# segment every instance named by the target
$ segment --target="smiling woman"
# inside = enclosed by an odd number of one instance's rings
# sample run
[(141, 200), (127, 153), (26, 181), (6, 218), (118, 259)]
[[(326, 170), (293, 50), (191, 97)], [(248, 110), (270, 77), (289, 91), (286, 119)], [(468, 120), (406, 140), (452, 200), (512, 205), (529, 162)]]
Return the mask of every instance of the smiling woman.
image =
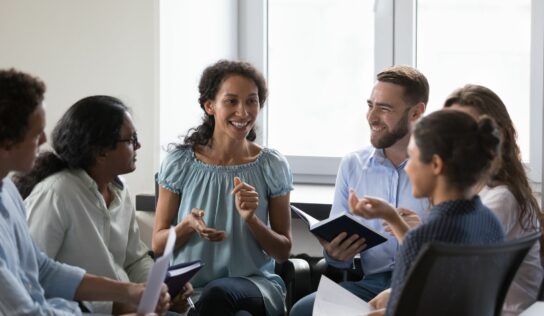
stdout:
[(197, 291), (202, 294), (196, 304), (196, 313), (202, 315), (230, 315), (244, 311), (253, 315), (285, 315), (284, 299), (286, 290), (281, 278), (274, 274), (274, 259), (281, 262), (287, 259), (291, 248), (291, 241), (289, 197), (292, 189), (292, 176), (285, 157), (275, 150), (261, 147), (254, 142), (256, 135), (254, 130), (255, 122), (267, 96), (267, 88), (263, 77), (248, 63), (222, 60), (205, 69), (199, 84), (199, 103), (204, 112), (203, 123), (190, 131), (183, 144), (178, 145), (170, 151), (162, 163), (157, 180), (160, 190), (153, 232), (153, 251), (162, 254), (170, 226), (174, 221), (177, 235), (174, 263), (201, 259), (205, 265), (192, 281)]

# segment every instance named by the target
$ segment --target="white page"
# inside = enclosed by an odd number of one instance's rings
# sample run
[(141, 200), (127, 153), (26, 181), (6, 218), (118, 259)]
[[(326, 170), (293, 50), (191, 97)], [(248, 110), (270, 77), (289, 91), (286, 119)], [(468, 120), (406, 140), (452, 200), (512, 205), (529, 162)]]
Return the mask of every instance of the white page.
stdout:
[(318, 220), (307, 213), (296, 207), (291, 205), (291, 209), (311, 228), (313, 228), (313, 226), (319, 223), (319, 220)]
[(176, 237), (175, 231), (172, 226), (170, 229), (163, 256), (157, 259), (150, 270), (146, 284), (146, 286), (138, 307), (138, 313), (145, 314), (154, 312), (159, 299), (161, 287), (165, 279), (168, 267), (171, 260)]
[(544, 302), (542, 301), (538, 301), (533, 304), (526, 310), (521, 313), (520, 316), (540, 316), (544, 315)]
[(365, 315), (374, 309), (367, 303), (325, 276), (322, 275), (318, 288), (314, 304), (313, 313), (314, 316), (328, 316), (332, 315), (353, 316)]

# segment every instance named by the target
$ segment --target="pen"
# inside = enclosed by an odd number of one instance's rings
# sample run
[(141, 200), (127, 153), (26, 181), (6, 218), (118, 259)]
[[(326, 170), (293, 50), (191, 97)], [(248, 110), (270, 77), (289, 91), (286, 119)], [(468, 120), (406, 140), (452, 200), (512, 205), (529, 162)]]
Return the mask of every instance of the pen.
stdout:
[(186, 299), (188, 306), (189, 304), (189, 309), (187, 310), (195, 309), (195, 306), (190, 296), (189, 298), (188, 296), (187, 301)]

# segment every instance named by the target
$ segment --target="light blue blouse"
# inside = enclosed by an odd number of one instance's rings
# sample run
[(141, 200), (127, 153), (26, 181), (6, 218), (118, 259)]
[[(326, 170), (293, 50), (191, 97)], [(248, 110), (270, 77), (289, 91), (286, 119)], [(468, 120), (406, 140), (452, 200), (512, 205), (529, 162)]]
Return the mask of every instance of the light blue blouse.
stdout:
[(263, 148), (255, 161), (246, 164), (222, 166), (218, 165), (209, 165), (197, 160), (192, 149), (177, 149), (167, 155), (161, 166), (157, 181), (163, 187), (179, 195), (181, 200), (175, 224), (180, 222), (194, 208), (199, 208), (205, 211), (204, 220), (209, 227), (226, 231), (227, 239), (221, 242), (213, 242), (202, 240), (196, 233), (189, 239), (186, 245), (176, 251), (174, 255), (173, 263), (177, 263), (200, 259), (206, 264), (191, 281), (196, 288), (203, 287), (210, 281), (224, 277), (244, 277), (253, 282), (262, 293), (268, 315), (283, 315), (285, 311), (285, 286), (281, 278), (274, 274), (274, 259), (265, 253), (239, 215), (235, 207), (234, 197), (231, 193), (234, 187), (234, 177), (238, 176), (243, 181), (255, 187), (260, 197), (256, 215), (261, 221), (269, 226), (268, 199), (284, 195), (293, 190), (292, 175), (287, 160), (276, 150)]

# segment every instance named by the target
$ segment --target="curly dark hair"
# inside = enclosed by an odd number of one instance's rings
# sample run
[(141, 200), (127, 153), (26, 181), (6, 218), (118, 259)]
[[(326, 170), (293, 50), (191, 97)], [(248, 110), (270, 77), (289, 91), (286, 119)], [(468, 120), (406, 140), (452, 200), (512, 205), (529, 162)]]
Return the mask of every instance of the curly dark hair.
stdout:
[(40, 79), (14, 69), (0, 70), (0, 145), (5, 146), (10, 146), (23, 140), (28, 126), (28, 120), (30, 116), (43, 101), (46, 86)]
[(424, 163), (430, 163), (434, 154), (439, 156), (444, 162), (444, 174), (452, 186), (461, 190), (469, 189), (487, 174), (496, 156), (499, 152), (501, 139), (494, 120), (484, 115), (477, 123), (469, 114), (458, 111), (436, 111), (419, 120), (415, 127), (413, 134), (416, 144), (420, 152), (419, 160)]
[[(253, 81), (257, 87), (260, 106), (262, 108), (267, 98), (268, 91), (266, 82), (263, 76), (257, 69), (247, 62), (223, 60), (219, 61), (205, 69), (202, 74), (198, 88), (200, 95), (198, 100), (201, 108), (204, 110), (205, 103), (210, 100), (214, 100), (223, 82), (232, 75), (239, 75)], [(214, 116), (204, 113), (202, 125), (190, 129), (184, 139), (183, 144), (177, 145), (178, 148), (193, 148), (198, 145), (205, 146), (209, 145), (213, 135), (215, 122)], [(256, 138), (256, 134), (253, 128), (245, 138), (253, 142)]]
[(427, 105), (429, 96), (429, 84), (425, 76), (419, 71), (413, 67), (402, 65), (397, 65), (385, 69), (377, 75), (377, 80), (381, 82), (386, 82), (395, 84), (404, 87), (404, 100), (410, 107), (421, 102)]
[(512, 193), (520, 207), (520, 212), (518, 220), (522, 228), (527, 229), (537, 227), (528, 226), (529, 223), (534, 223), (535, 218), (540, 220), (544, 224), (538, 203), (529, 184), (527, 175), (522, 163), (520, 150), (516, 141), (517, 137), (517, 133), (506, 107), (498, 95), (488, 88), (484, 86), (469, 84), (456, 90), (448, 97), (444, 104), (445, 109), (455, 104), (465, 107), (469, 107), (475, 109), (480, 115), (487, 115), (493, 118), (496, 122), (502, 137), (502, 143), (501, 154), (498, 158), (498, 165), (495, 171), (491, 176), (488, 185), (492, 187), (499, 185), (506, 185)]
[(35, 185), (47, 177), (64, 169), (82, 169), (87, 170), (95, 164), (97, 155), (103, 150), (114, 149), (117, 145), (125, 115), (128, 109), (119, 99), (110, 96), (98, 95), (84, 98), (73, 104), (57, 123), (52, 133), (52, 145), (54, 152), (44, 152), (39, 155), (33, 168), (28, 174), (14, 176), (14, 181), (19, 191), (24, 198), (30, 194)]

